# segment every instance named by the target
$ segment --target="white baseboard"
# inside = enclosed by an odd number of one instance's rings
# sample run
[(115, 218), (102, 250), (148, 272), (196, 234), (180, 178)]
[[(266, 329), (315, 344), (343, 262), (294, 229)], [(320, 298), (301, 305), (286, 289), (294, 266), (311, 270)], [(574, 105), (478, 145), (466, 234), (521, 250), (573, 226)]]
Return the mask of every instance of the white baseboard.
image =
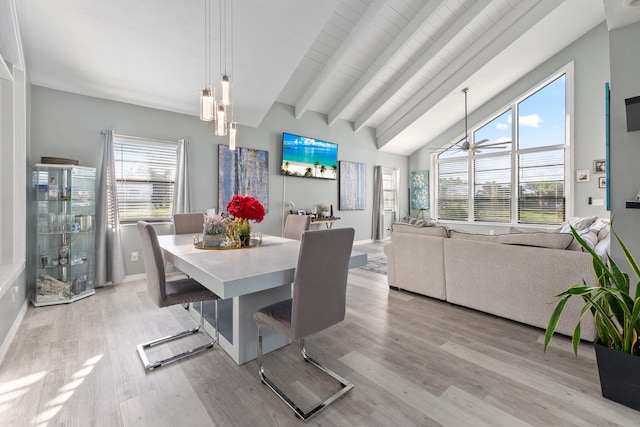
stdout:
[(137, 273), (139, 274), (134, 274), (125, 276), (125, 279), (121, 282), (124, 283), (131, 282), (141, 280), (146, 278), (146, 274), (144, 273)]
[(354, 241), (354, 245), (356, 244), (360, 244), (379, 243), (384, 243), (390, 241), (390, 237), (387, 237), (387, 238), (380, 240), (364, 239), (365, 240)]
[(354, 241), (353, 243), (354, 245), (359, 244), (365, 244), (374, 242), (370, 239), (363, 239), (365, 240)]
[(29, 300), (28, 297), (25, 301), (18, 314), (4, 341), (0, 347), (0, 365), (2, 365), (3, 360), (7, 353), (13, 340), (14, 339), (27, 311)]
[[(125, 276), (125, 278), (120, 284), (128, 283), (141, 280), (145, 280), (146, 278), (146, 274), (144, 273), (140, 273), (138, 274), (134, 274)], [(178, 270), (174, 271), (166, 271), (166, 275), (167, 279), (171, 278), (172, 279), (176, 277), (184, 277), (185, 275), (184, 273)]]
[[(138, 274), (126, 275), (122, 282), (121, 282), (117, 284), (132, 282), (143, 279), (146, 277), (146, 273), (140, 273)], [(115, 285), (111, 282), (108, 282), (104, 285), (100, 286), (96, 286), (96, 289), (97, 288)]]

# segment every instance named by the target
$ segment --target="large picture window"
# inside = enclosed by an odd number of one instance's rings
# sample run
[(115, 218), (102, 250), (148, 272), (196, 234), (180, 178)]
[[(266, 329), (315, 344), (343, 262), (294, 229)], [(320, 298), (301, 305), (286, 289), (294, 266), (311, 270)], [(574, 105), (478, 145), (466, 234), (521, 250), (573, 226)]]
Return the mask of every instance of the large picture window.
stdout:
[(566, 73), (553, 78), (540, 88), (524, 96), (489, 120), (472, 129), (470, 133), (470, 149), (462, 150), (460, 140), (436, 157), (437, 177), (437, 219), (476, 222), (519, 223), (524, 224), (557, 224), (564, 221), (566, 214), (565, 191), (566, 167), (568, 163)]
[(175, 178), (178, 155), (178, 143), (167, 142), (137, 138), (114, 136), (114, 148), (119, 217), (121, 222), (132, 222), (140, 220), (155, 221), (171, 220)]

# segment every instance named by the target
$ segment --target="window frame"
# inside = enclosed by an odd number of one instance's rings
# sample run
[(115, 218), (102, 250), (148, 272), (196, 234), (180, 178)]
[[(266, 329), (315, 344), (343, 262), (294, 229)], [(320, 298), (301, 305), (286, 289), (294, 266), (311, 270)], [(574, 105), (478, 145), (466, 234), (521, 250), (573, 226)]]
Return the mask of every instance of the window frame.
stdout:
[[(398, 174), (398, 170), (393, 168), (382, 167), (381, 171), (382, 179), (382, 212), (395, 212), (399, 203)], [(390, 183), (392, 188), (387, 188), (386, 183)], [(390, 193), (391, 197), (385, 197)], [(388, 204), (387, 200), (392, 200)]]
[[(119, 220), (121, 224), (134, 224), (141, 219), (148, 222), (170, 222), (172, 219), (173, 206), (175, 199), (174, 195), (175, 189), (176, 176), (178, 168), (180, 141), (175, 141), (124, 135), (114, 133), (114, 161), (116, 172), (115, 181), (118, 192), (118, 210)], [(154, 147), (158, 149), (158, 153), (175, 148), (175, 163), (173, 166), (173, 179), (160, 180), (142, 179), (126, 179), (118, 178), (120, 172), (118, 168), (119, 163), (123, 161), (122, 152), (118, 146), (120, 144), (128, 144), (139, 148), (146, 147)], [(120, 188), (123, 183), (142, 184), (151, 184), (158, 183), (162, 185), (172, 185), (171, 196), (167, 215), (157, 216), (151, 215), (123, 216), (122, 203)], [(171, 171), (171, 167), (164, 169)]]
[[(518, 107), (521, 102), (533, 95), (563, 75), (565, 76), (565, 104), (564, 108), (565, 130), (565, 144), (522, 149), (519, 148), (518, 122), (514, 120), (511, 129), (513, 143), (509, 151), (502, 151), (494, 153), (470, 153), (465, 156), (459, 157), (453, 156), (439, 161), (438, 157), (443, 151), (432, 153), (430, 161), (431, 169), (435, 171), (434, 178), (434, 189), (431, 202), (434, 208), (434, 217), (443, 222), (449, 222), (457, 224), (509, 226), (523, 225), (529, 227), (539, 227), (544, 228), (557, 225), (556, 223), (524, 223), (519, 220), (519, 184), (520, 180), (519, 155), (537, 151), (549, 151), (557, 149), (562, 149), (564, 153), (564, 215), (565, 219), (573, 216), (573, 185), (571, 172), (573, 161), (573, 139), (574, 93), (574, 65), (572, 61), (540, 81), (502, 107), (497, 109), (474, 126), (468, 129), (468, 133), (472, 142), (476, 131), (511, 109), (512, 117), (518, 117)], [(475, 159), (507, 153), (511, 156), (511, 219), (507, 222), (480, 221), (475, 219)], [(469, 198), (467, 218), (463, 220), (449, 219), (441, 219), (439, 212), (439, 183), (440, 177), (439, 164), (462, 160), (467, 161)], [(466, 137), (462, 133), (446, 146), (445, 151)]]

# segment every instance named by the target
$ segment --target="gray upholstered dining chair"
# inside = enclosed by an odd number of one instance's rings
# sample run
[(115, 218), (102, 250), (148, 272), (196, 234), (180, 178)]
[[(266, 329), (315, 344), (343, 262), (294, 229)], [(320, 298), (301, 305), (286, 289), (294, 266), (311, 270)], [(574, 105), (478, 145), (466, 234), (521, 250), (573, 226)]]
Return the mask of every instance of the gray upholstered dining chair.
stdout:
[[(354, 385), (332, 371), (322, 366), (308, 355), (304, 343), (305, 337), (323, 330), (344, 320), (346, 305), (346, 289), (349, 263), (354, 237), (354, 228), (341, 228), (337, 229), (304, 232), (302, 236), (294, 282), (292, 299), (285, 300), (265, 307), (258, 311), (253, 316), (258, 327), (258, 360), (260, 380), (273, 391), (295, 412), (296, 416), (306, 420), (352, 389)], [(306, 413), (287, 396), (266, 376), (263, 365), (262, 334), (263, 327), (274, 330), (293, 340), (298, 340), (303, 359), (328, 374), (342, 385), (340, 390), (311, 410)]]
[(311, 221), (311, 215), (297, 215), (289, 214), (286, 219), (284, 228), (283, 237), (291, 239), (300, 240), (303, 233), (309, 229)]
[[(191, 234), (195, 233), (198, 234), (203, 233), (204, 223), (204, 217), (205, 213), (201, 212), (197, 213), (177, 213), (173, 215), (174, 230), (174, 234)], [(182, 303), (183, 308), (189, 310), (189, 303)]]
[(174, 230), (175, 234), (202, 233), (204, 225), (204, 213), (200, 212), (201, 213), (181, 213), (173, 215)]
[[(153, 302), (161, 308), (177, 304), (200, 302), (200, 321), (198, 327), (172, 335), (137, 345), (137, 350), (145, 369), (153, 369), (169, 363), (211, 348), (219, 340), (218, 327), (218, 309), (217, 304), (218, 296), (193, 279), (189, 278), (172, 281), (166, 281), (162, 251), (159, 245), (156, 232), (152, 224), (144, 221), (137, 221), (137, 227), (142, 245), (142, 254), (146, 273), (147, 291)], [(152, 363), (148, 359), (145, 349), (196, 333), (203, 328), (204, 323), (203, 300), (215, 300), (215, 339), (203, 345)]]

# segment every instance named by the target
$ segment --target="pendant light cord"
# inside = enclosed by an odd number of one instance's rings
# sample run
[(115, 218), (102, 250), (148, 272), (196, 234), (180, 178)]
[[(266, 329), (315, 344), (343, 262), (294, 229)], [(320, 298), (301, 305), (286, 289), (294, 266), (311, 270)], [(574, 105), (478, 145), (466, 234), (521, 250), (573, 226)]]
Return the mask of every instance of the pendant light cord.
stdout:
[[(233, 0), (230, 0), (230, 63), (231, 63), (230, 67), (231, 75), (235, 78), (233, 70), (233, 38), (234, 40), (233, 33)], [(231, 118), (230, 122), (234, 122), (234, 109), (233, 104), (230, 99), (231, 105)], [(226, 60), (225, 62), (225, 75), (226, 73)], [(225, 54), (226, 56), (226, 51)]]
[[(233, 12), (233, 0), (230, 0), (230, 60), (231, 64), (230, 67), (231, 75), (234, 76), (233, 65), (233, 44), (234, 40), (233, 27), (234, 29), (233, 17), (234, 13)], [(225, 72), (226, 74), (226, 69)]]
[(224, 74), (226, 75), (227, 56), (226, 47), (227, 28), (226, 27), (226, 0), (220, 0), (220, 50), (221, 54), (220, 69), (220, 74), (223, 75), (223, 59), (224, 61)]
[(204, 15), (205, 22), (205, 88), (209, 88), (211, 80), (211, 75), (210, 71), (211, 67), (210, 50), (210, 0), (204, 0), (205, 4), (205, 17)]
[(223, 47), (222, 39), (223, 37), (223, 29), (222, 31), (223, 22), (222, 9), (223, 11), (222, 2), (225, 0), (219, 0), (219, 17), (220, 21), (219, 26), (219, 41), (220, 57), (220, 61), (219, 65), (220, 69), (220, 75), (222, 75), (222, 67)]

